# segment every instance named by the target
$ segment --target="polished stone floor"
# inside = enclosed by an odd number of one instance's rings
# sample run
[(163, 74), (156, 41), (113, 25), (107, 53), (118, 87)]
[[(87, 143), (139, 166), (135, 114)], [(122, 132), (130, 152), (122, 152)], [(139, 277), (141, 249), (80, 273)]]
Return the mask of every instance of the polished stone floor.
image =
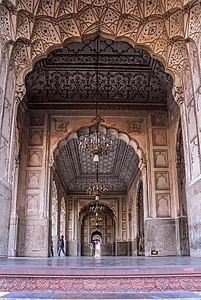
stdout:
[(103, 256), (99, 258), (89, 257), (70, 257), (60, 256), (62, 257), (40, 258), (19, 257), (11, 258), (0, 258), (0, 267), (7, 267), (14, 266), (18, 267), (22, 265), (24, 266), (28, 266), (32, 265), (38, 267), (53, 267), (57, 266), (64, 267), (80, 268), (87, 267), (93, 268), (94, 267), (111, 267), (115, 268), (118, 267), (131, 268), (135, 267), (146, 268), (153, 267), (162, 268), (165, 266), (182, 267), (180, 266), (197, 267), (201, 267), (201, 257), (178, 256), (154, 257), (142, 257), (120, 256)]
[(18, 292), (4, 293), (4, 295), (0, 293), (0, 299), (21, 299), (25, 300), (34, 299), (41, 299), (46, 300), (50, 299), (71, 300), (89, 300), (87, 299), (93, 300), (97, 300), (101, 299), (108, 300), (125, 300), (136, 299), (140, 300), (151, 299), (169, 299), (167, 300), (174, 299), (187, 299), (191, 300), (195, 299), (196, 300), (201, 299), (201, 293), (190, 292), (186, 291), (180, 292), (181, 291), (175, 292), (147, 292), (142, 293), (138, 292), (132, 293), (106, 293), (102, 292), (98, 293), (78, 293), (56, 292)]
[(123, 268), (135, 270), (136, 268), (140, 270), (146, 269), (147, 270), (152, 269), (163, 270), (164, 268), (173, 269), (189, 269), (195, 270), (201, 268), (201, 257), (187, 257), (185, 256), (181, 257), (177, 256), (167, 257), (125, 257), (107, 256), (98, 258), (90, 257), (66, 257), (62, 257), (40, 258), (16, 257), (18, 258), (0, 258), (0, 271), (7, 269), (26, 268), (48, 269), (58, 269), (62, 270), (73, 269), (80, 269), (80, 270), (85, 268), (90, 269), (96, 268), (113, 269)]
[[(43, 258), (0, 258), (0, 277), (4, 275), (4, 274), (17, 276), (19, 274), (28, 276), (32, 274), (41, 275), (63, 275), (78, 275), (80, 276), (88, 274), (94, 276), (94, 274), (105, 275), (109, 275), (114, 273), (118, 276), (126, 275), (147, 274), (151, 276), (154, 274), (190, 274), (193, 276), (197, 274), (201, 274), (201, 258), (185, 257), (102, 257), (98, 258), (88, 257), (66, 257)], [(52, 291), (43, 291), (39, 292), (29, 291), (13, 291), (6, 293), (0, 293), (0, 299), (69, 299), (92, 299), (96, 300), (101, 299), (181, 299), (201, 299), (201, 291), (191, 292), (193, 291), (186, 291), (130, 292), (115, 293), (105, 292), (104, 291), (87, 293), (81, 291), (76, 293), (74, 292)]]

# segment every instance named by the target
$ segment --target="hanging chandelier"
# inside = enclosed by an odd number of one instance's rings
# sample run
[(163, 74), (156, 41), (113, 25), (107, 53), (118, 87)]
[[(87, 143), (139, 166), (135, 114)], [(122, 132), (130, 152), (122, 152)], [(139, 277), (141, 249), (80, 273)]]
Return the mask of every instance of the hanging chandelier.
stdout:
[(101, 195), (108, 191), (108, 189), (103, 185), (98, 182), (97, 181), (94, 185), (87, 188), (86, 193), (90, 196), (94, 196), (95, 198), (95, 200), (99, 200)]
[(98, 203), (98, 200), (96, 200), (95, 203), (92, 203), (89, 208), (89, 212), (90, 212), (95, 215), (94, 216), (90, 218), (90, 220), (95, 222), (96, 230), (97, 230), (99, 226), (99, 222), (102, 222), (103, 221), (103, 217), (101, 213), (105, 210), (105, 206)]
[(98, 173), (98, 162), (96, 162), (97, 166), (96, 167), (96, 181), (94, 185), (88, 187), (86, 191), (86, 193), (90, 196), (94, 196), (95, 198), (95, 200), (98, 208), (99, 203), (98, 205), (98, 202), (99, 200), (101, 195), (108, 191), (108, 188), (99, 182)]
[(109, 152), (113, 152), (115, 147), (115, 137), (110, 134), (105, 134), (100, 132), (101, 127), (101, 123), (105, 121), (104, 120), (98, 113), (98, 106), (99, 84), (99, 37), (97, 37), (96, 40), (96, 44), (95, 48), (96, 54), (96, 74), (95, 72), (96, 80), (96, 107), (95, 116), (92, 120), (93, 125), (94, 123), (94, 132), (88, 135), (83, 135), (85, 136), (80, 137), (79, 148), (80, 152), (85, 153), (91, 153), (93, 156), (93, 161), (98, 162), (99, 162), (101, 154), (102, 155), (108, 155)]

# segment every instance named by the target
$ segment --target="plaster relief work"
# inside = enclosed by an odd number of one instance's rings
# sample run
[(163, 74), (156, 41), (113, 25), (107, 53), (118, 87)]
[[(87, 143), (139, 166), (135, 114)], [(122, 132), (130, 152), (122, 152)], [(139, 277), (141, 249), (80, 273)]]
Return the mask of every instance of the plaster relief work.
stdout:
[(154, 162), (154, 166), (155, 168), (168, 167), (169, 163), (168, 162), (168, 150), (153, 150)]
[(175, 229), (175, 225), (171, 224), (167, 224), (165, 225), (164, 225), (160, 231), (161, 231), (161, 235), (159, 239), (158, 238), (159, 248), (160, 246), (162, 250), (164, 246), (166, 250), (166, 251), (173, 254), (174, 256), (176, 253), (176, 238)]
[(6, 178), (6, 174), (5, 170), (7, 169), (7, 159), (8, 145), (7, 141), (2, 137), (4, 136), (1, 136), (0, 151), (1, 149), (0, 158), (0, 174), (3, 174), (0, 176), (4, 176), (2, 177)]
[(189, 69), (185, 71), (183, 75), (184, 77), (183, 81), (184, 85), (185, 101), (188, 104), (192, 98), (193, 96), (193, 88), (191, 74)]
[[(5, 197), (2, 195), (0, 195), (0, 209), (2, 210), (3, 214), (1, 218), (0, 219), (0, 225), (1, 231), (5, 234), (7, 233), (8, 229), (8, 227), (6, 225), (10, 215), (10, 211), (9, 207), (10, 203), (11, 200), (6, 197)], [(2, 236), (0, 236), (0, 253), (4, 253), (2, 252), (5, 251), (7, 247), (7, 245), (4, 240), (4, 237)]]
[(155, 128), (157, 129), (153, 129), (153, 145), (156, 146), (167, 146), (167, 141), (166, 130), (164, 129), (159, 129)]
[[(196, 103), (197, 113), (197, 117), (198, 127), (200, 135), (201, 137), (201, 88), (200, 86), (196, 92)], [(201, 142), (201, 139), (200, 140)]]
[(25, 251), (39, 251), (43, 249), (44, 248), (45, 238), (45, 231), (43, 225), (33, 224), (25, 224), (21, 223), (20, 233), (19, 237), (20, 243), (20, 251), (22, 254), (27, 252)]
[(42, 165), (42, 151), (38, 150), (29, 150), (28, 153), (28, 166), (33, 167), (33, 166), (36, 167), (41, 167)]
[(163, 127), (161, 126), (166, 126), (166, 121), (167, 123), (166, 117), (165, 115), (155, 114), (157, 115), (153, 115), (152, 114), (151, 119), (152, 126), (158, 126)]
[(155, 189), (158, 190), (166, 190), (170, 189), (169, 178), (169, 173), (167, 172), (155, 172)]
[(197, 137), (191, 142), (190, 147), (190, 151), (191, 167), (192, 175), (192, 179), (199, 175), (200, 173), (200, 163), (199, 156), (198, 143), (198, 139)]
[(0, 86), (0, 111), (2, 111), (3, 103), (4, 98), (3, 95), (3, 90)]
[(191, 142), (195, 137), (197, 134), (196, 124), (195, 111), (195, 107), (194, 98), (190, 103), (188, 107), (188, 126), (189, 138)]
[(196, 47), (194, 43), (192, 42), (190, 42), (189, 45), (189, 55), (191, 70), (193, 78), (193, 84), (195, 91), (200, 85), (201, 81), (199, 67), (198, 56), (198, 52)]
[(34, 114), (36, 113), (31, 113), (30, 116), (30, 126), (43, 126), (44, 124), (45, 119), (45, 115), (40, 113)]
[(38, 189), (40, 186), (40, 171), (27, 171), (26, 180), (26, 187), (29, 189)]
[(54, 119), (54, 128), (55, 132), (68, 132), (68, 128), (69, 122), (67, 121)]
[(42, 129), (30, 129), (29, 132), (29, 145), (32, 146), (42, 146), (43, 144), (43, 134), (44, 130)]
[(11, 106), (7, 100), (8, 99), (5, 99), (4, 106), (3, 115), (2, 132), (3, 135), (7, 141), (9, 140), (10, 132), (11, 115)]
[(143, 119), (139, 119), (137, 120), (127, 121), (128, 131), (130, 133), (134, 132), (140, 134), (143, 130)]
[(27, 195), (26, 200), (26, 214), (37, 215), (39, 210), (39, 194), (30, 194), (32, 195)]
[(170, 194), (156, 194), (156, 205), (157, 213), (157, 217), (169, 217), (171, 216), (170, 205)]

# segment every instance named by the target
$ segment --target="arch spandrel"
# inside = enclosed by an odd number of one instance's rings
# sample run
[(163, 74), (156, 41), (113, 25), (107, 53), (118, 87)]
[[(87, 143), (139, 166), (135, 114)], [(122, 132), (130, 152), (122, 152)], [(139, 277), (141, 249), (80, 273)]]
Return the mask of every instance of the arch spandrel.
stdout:
[(55, 1), (49, 2), (40, 0), (34, 1), (29, 1), (21, 0), (16, 5), (15, 1), (9, 1), (3, 0), (1, 6), (4, 12), (3, 16), (6, 21), (0, 29), (2, 33), (2, 43), (5, 43), (4, 38), (7, 40), (17, 40), (14, 45), (11, 59), (14, 63), (18, 85), (23, 84), (26, 74), (31, 70), (34, 63), (54, 49), (62, 47), (71, 40), (81, 40), (99, 33), (101, 36), (108, 37), (114, 40), (124, 40), (133, 45), (146, 48), (155, 57), (162, 61), (169, 73), (174, 74), (174, 78), (177, 86), (188, 64), (188, 57), (184, 38), (188, 38), (190, 36), (194, 39), (198, 40), (200, 33), (200, 9), (199, 1), (162, 1), (142, 2), (125, 0), (121, 3), (117, 0), (111, 1), (105, 0), (101, 2), (91, 1), (63, 1), (59, 3)]

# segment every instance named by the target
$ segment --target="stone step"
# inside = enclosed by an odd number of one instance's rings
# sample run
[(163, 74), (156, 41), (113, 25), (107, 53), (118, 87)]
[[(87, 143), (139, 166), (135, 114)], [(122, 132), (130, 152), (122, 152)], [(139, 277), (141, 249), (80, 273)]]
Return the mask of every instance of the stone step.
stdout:
[(100, 293), (94, 292), (84, 292), (86, 293), (80, 292), (62, 292), (57, 291), (57, 292), (52, 291), (24, 292), (0, 292), (0, 299), (21, 299), (25, 300), (34, 299), (40, 299), (47, 300), (51, 299), (64, 300), (64, 299), (69, 300), (73, 300), (77, 299), (82, 300), (88, 299), (92, 300), (97, 300), (101, 299), (108, 300), (116, 299), (115, 300), (136, 299), (140, 300), (149, 299), (192, 299), (198, 300), (196, 299), (201, 299), (201, 292), (179, 291), (154, 292), (143, 292), (145, 293), (137, 292), (131, 292), (133, 293), (127, 292), (120, 293), (110, 292), (98, 292)]

